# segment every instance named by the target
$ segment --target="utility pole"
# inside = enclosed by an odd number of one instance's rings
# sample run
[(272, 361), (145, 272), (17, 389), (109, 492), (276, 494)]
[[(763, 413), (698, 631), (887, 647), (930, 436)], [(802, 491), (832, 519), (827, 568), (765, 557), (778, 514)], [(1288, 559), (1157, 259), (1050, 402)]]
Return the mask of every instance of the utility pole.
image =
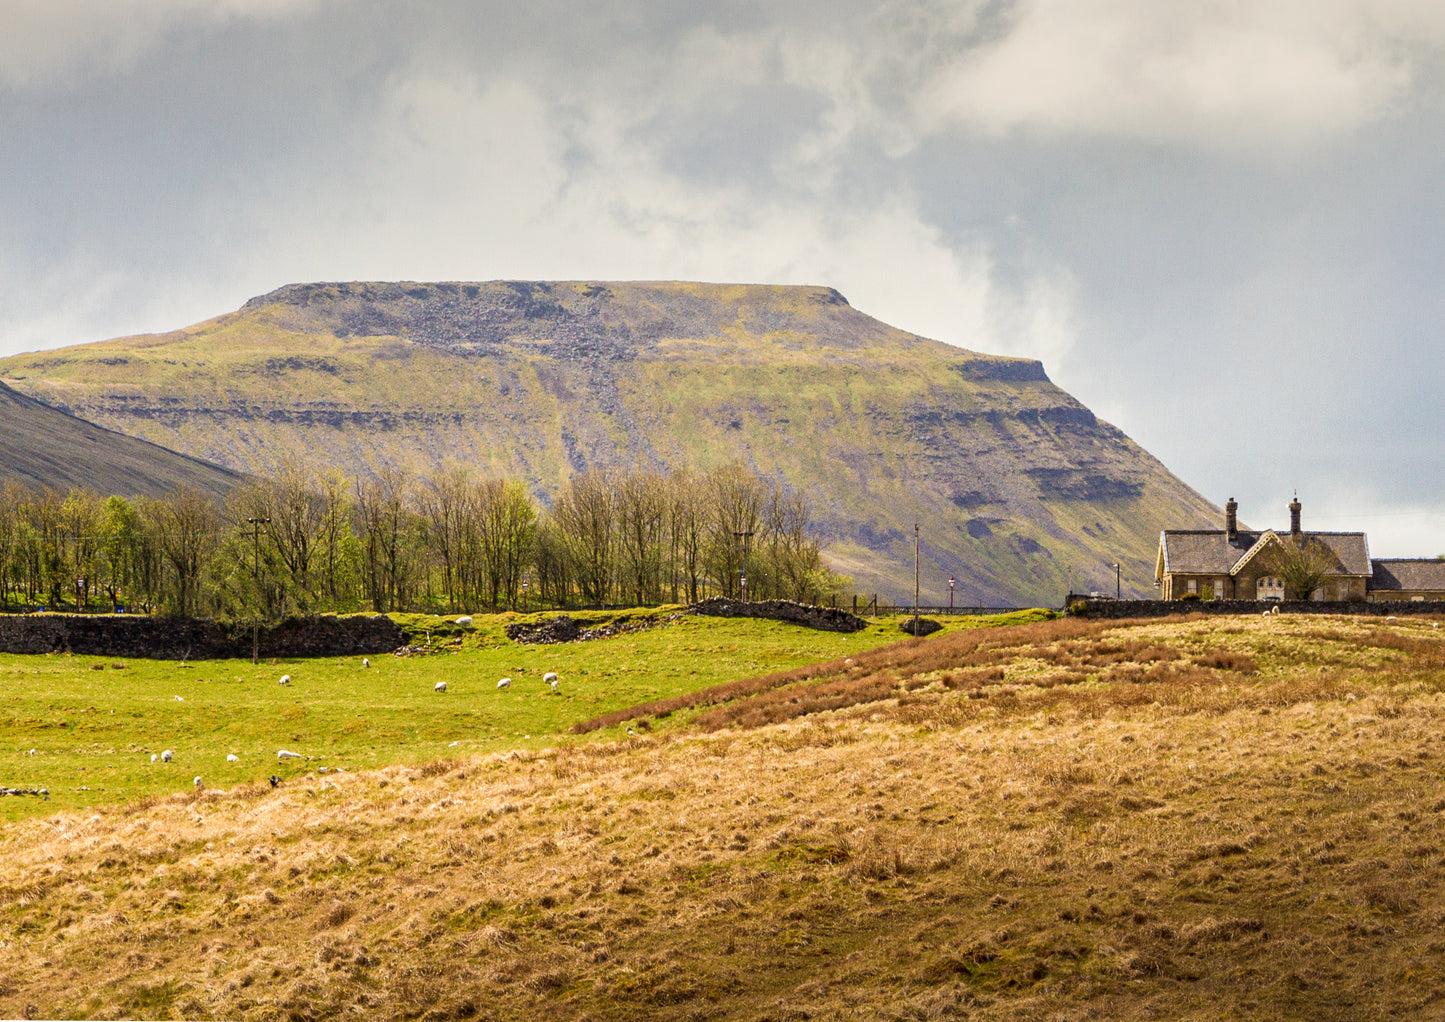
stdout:
[(741, 593), (742, 602), (747, 602), (746, 585), (746, 575), (748, 566), (749, 540), (754, 535), (753, 531), (734, 531), (733, 535), (742, 540), (743, 552), (742, 566), (740, 571)]
[(949, 608), (950, 616), (953, 612), (954, 608), (954, 597), (956, 582), (955, 576), (951, 574), (949, 578)]
[(920, 581), (919, 552), (920, 548), (919, 529), (919, 524), (915, 522), (915, 592), (913, 622), (913, 629), (912, 633), (917, 639), (919, 632), (919, 603)]
[(242, 536), (253, 538), (253, 585), (256, 592), (257, 604), (253, 621), (253, 665), (258, 665), (259, 642), (260, 602), (259, 571), (259, 539), (262, 532), (262, 526), (270, 524), (272, 520), (268, 518), (246, 518), (247, 523), (253, 528), (248, 532), (242, 532)]
[(1118, 562), (1111, 565), (1115, 570), (1116, 574), (1116, 602), (1120, 600), (1121, 596), (1121, 566)]

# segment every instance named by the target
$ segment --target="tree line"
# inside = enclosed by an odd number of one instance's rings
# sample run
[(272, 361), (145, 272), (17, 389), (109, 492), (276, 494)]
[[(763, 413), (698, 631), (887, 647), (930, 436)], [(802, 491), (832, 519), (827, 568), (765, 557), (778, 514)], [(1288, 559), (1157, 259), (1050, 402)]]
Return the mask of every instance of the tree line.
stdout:
[(291, 468), (251, 479), (220, 500), (183, 487), (162, 498), (103, 496), (83, 489), (35, 491), (11, 481), (0, 487), (0, 604), (6, 608), (119, 609), (173, 615), (275, 620), (292, 613), (480, 610), (694, 602), (711, 595), (824, 602), (849, 583), (827, 569), (809, 529), (809, 507), (802, 497), (733, 463), (707, 472), (586, 473), (570, 478), (550, 509), (539, 506), (519, 479), (486, 478), (460, 466), (419, 477), (390, 466), (354, 480), (336, 471), (319, 477)]

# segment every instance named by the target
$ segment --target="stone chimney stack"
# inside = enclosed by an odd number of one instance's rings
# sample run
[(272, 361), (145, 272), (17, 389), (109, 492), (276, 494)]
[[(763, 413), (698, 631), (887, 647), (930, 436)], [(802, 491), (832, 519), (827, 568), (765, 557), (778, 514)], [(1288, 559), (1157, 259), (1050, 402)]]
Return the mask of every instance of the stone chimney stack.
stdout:
[(1231, 545), (1237, 544), (1238, 539), (1237, 516), (1237, 502), (1231, 496), (1225, 504), (1225, 529), (1227, 536), (1227, 542)]
[(1294, 498), (1288, 506), (1291, 518), (1291, 535), (1297, 537), (1301, 534), (1301, 505), (1297, 498), (1297, 493)]

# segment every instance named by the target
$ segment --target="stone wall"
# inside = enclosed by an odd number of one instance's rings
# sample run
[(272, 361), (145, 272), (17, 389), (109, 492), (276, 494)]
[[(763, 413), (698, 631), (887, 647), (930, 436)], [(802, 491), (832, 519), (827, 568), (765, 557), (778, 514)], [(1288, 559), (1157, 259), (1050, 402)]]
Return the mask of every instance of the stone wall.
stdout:
[(1072, 616), (1095, 618), (1130, 618), (1159, 617), (1197, 613), (1230, 615), (1247, 614), (1258, 615), (1273, 607), (1279, 607), (1281, 613), (1379, 616), (1428, 615), (1445, 615), (1445, 602), (1346, 602), (1300, 601), (1265, 602), (1251, 600), (1165, 601), (1101, 599), (1071, 595), (1064, 603)]
[[(252, 635), (250, 627), (190, 619), (156, 618), (139, 615), (44, 614), (0, 615), (0, 652), (29, 654), (64, 652), (86, 655), (176, 660), (180, 659), (249, 658), (252, 652)], [(259, 655), (263, 657), (313, 657), (388, 653), (404, 644), (402, 628), (384, 615), (327, 616), (289, 619), (260, 631)]]
[(802, 604), (792, 601), (780, 600), (745, 602), (718, 597), (703, 601), (688, 608), (689, 613), (707, 616), (742, 617), (778, 620), (820, 630), (851, 633), (867, 628), (867, 621), (846, 611)]

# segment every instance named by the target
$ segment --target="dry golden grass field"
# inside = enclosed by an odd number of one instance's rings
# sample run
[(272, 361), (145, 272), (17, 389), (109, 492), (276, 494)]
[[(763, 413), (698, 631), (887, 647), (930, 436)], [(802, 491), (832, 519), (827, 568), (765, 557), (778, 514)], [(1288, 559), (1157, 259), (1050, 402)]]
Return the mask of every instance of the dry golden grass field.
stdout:
[(1445, 1018), (1445, 744), (1445, 640), (1434, 622), (1288, 616), (1135, 622), (1060, 621), (920, 639), (630, 714), (634, 735), (364, 772), (300, 776), (283, 785), (211, 790), (9, 824), (0, 843), (0, 1016), (271, 1019), (1324, 1019)]

